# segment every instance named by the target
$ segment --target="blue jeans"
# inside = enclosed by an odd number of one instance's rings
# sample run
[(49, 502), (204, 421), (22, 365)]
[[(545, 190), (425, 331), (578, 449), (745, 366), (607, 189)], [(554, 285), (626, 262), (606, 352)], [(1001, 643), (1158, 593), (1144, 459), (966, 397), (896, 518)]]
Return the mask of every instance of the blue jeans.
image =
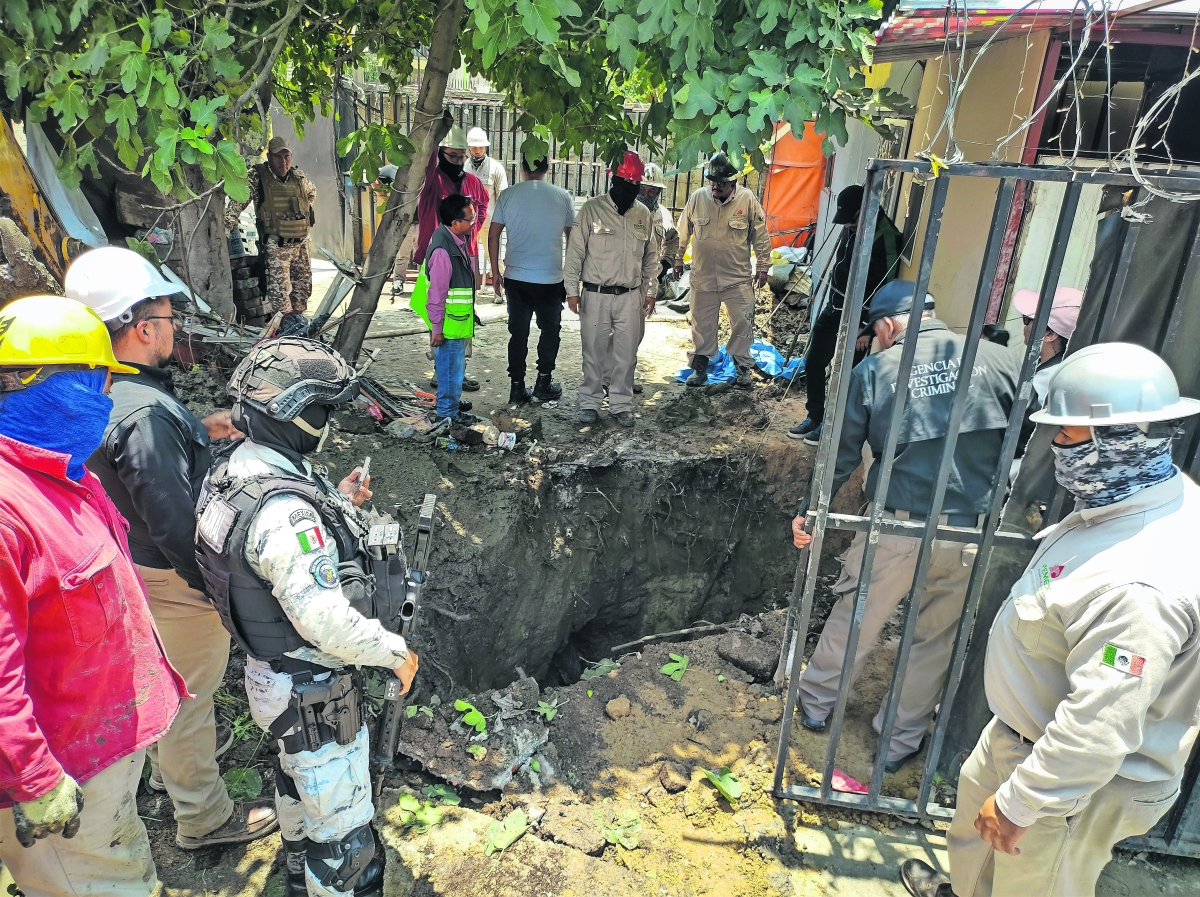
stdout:
[(435, 350), (435, 368), (438, 384), (436, 410), (439, 418), (451, 417), (458, 413), (463, 379), (465, 372), (465, 339), (448, 339)]

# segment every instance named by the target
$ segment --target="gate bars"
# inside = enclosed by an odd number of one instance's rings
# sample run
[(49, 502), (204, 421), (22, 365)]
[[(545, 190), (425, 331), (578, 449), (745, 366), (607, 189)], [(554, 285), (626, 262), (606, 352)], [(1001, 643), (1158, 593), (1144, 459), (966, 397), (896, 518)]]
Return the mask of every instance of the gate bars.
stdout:
[[(869, 164), (845, 306), (838, 335), (841, 351), (835, 356), (831, 388), (835, 416), (825, 428), (818, 448), (810, 492), (802, 513), (812, 528), (813, 543), (799, 556), (786, 633), (792, 634), (789, 682), (777, 753), (773, 793), (778, 798), (924, 818), (948, 818), (953, 812), (929, 800), (962, 674), (992, 552), (998, 541), (1032, 544), (1024, 534), (998, 532), (1010, 467), (1025, 414), (1033, 395), (1032, 382), (1084, 184), (1137, 187), (1131, 175), (1110, 170), (1083, 170), (1002, 164), (939, 164), (940, 175), (925, 161), (872, 159)], [(908, 390), (898, 388), (882, 456), (874, 459), (881, 471), (868, 516), (831, 513), (832, 487), (854, 352), (853, 330), (860, 319), (884, 177), (892, 171), (934, 181), (915, 285), (916, 298), (927, 293), (950, 183), (965, 176), (1000, 180), (953, 398), (949, 425), (928, 514), (923, 522), (883, 517)], [(1041, 283), (1031, 340), (1024, 352), (1018, 387), (993, 479), (994, 495), (980, 529), (938, 523), (993, 285), (1007, 274), (998, 270), (1007, 223), (1021, 182), (1066, 182), (1051, 250)], [(881, 795), (886, 760), (935, 539), (978, 545), (917, 798), (913, 800)], [(879, 535), (896, 535), (922, 539), (912, 585), (903, 604), (904, 620), (867, 795), (832, 791), (833, 776)], [(784, 784), (821, 551), (827, 529), (866, 532), (867, 536), (835, 708), (831, 717), (820, 787)], [(1129, 268), (1134, 239), (1125, 239), (1118, 269), (1102, 290), (1089, 283), (1089, 292), (1105, 304), (1104, 320), (1110, 318)], [(1200, 192), (1200, 176), (1184, 173), (1153, 176), (1156, 184)], [(907, 383), (914, 362), (917, 339), (904, 339), (897, 381)], [(1194, 238), (1184, 283), (1196, 276), (1200, 232)], [(1180, 292), (1164, 337), (1172, 338), (1184, 300)], [(915, 303), (908, 327), (921, 326)]]

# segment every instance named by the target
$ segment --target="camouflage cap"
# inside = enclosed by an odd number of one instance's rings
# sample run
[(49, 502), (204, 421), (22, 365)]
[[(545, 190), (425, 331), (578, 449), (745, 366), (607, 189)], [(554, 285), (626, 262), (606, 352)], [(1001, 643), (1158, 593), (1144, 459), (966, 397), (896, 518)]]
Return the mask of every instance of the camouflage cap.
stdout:
[(292, 421), (309, 405), (336, 405), (352, 400), (358, 391), (358, 375), (337, 352), (320, 341), (298, 337), (282, 337), (258, 343), (239, 364), (232, 375), (227, 390), (231, 396), (279, 421)]

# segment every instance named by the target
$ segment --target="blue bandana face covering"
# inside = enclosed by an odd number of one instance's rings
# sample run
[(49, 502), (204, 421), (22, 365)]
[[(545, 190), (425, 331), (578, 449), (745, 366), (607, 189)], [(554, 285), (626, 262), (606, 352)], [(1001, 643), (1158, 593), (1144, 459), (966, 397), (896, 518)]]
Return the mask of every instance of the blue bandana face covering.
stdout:
[(1149, 437), (1135, 424), (1093, 428), (1093, 439), (1067, 447), (1052, 443), (1056, 481), (1089, 507), (1100, 507), (1124, 500), (1140, 490), (1171, 478), (1175, 472), (1171, 457), (1172, 429), (1163, 437)]
[(40, 383), (20, 391), (0, 395), (0, 434), (23, 443), (70, 456), (66, 475), (73, 480), (78, 480), (84, 475), (84, 463), (99, 446), (113, 405), (112, 400), (103, 392), (108, 374), (107, 368), (96, 368), (92, 370), (56, 373)]

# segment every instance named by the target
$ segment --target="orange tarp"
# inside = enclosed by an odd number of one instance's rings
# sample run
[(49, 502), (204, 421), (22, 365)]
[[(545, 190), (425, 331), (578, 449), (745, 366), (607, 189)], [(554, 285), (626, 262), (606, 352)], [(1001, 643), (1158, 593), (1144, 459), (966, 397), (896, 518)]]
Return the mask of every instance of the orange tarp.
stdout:
[(822, 138), (808, 121), (805, 125), (803, 139), (797, 139), (787, 124), (777, 124), (771, 146), (768, 150), (763, 203), (773, 246), (802, 245), (804, 238), (798, 231), (815, 221), (818, 217), (821, 191), (824, 183), (826, 160), (821, 150)]

